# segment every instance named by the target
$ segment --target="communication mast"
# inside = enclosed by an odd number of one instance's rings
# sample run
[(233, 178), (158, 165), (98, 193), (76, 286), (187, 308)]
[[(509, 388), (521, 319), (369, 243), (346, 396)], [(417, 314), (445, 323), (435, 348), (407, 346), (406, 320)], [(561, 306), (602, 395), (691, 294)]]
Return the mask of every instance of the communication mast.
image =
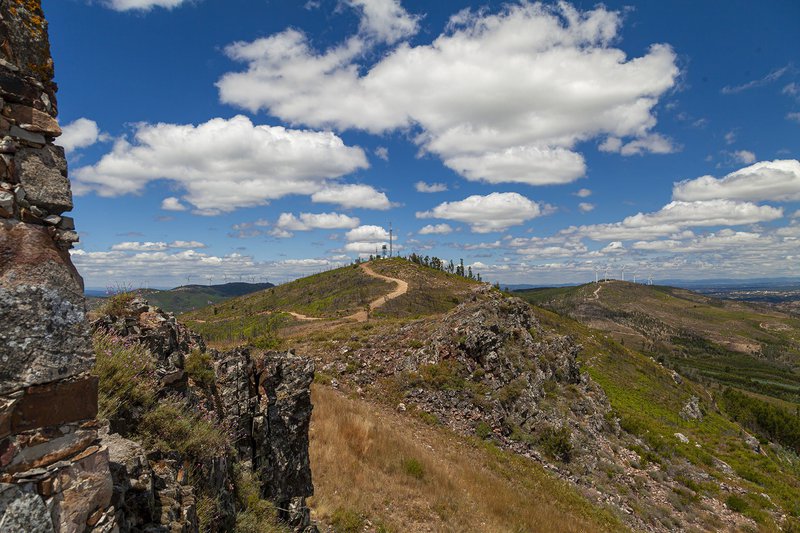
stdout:
[(393, 233), (392, 224), (390, 221), (389, 226), (389, 257), (392, 257), (393, 253)]

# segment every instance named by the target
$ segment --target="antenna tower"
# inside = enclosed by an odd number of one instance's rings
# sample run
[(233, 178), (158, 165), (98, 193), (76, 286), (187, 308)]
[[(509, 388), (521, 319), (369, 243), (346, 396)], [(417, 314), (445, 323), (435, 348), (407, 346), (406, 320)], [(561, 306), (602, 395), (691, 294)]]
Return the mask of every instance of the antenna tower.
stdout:
[(392, 257), (393, 251), (393, 233), (392, 224), (390, 221), (389, 226), (389, 257)]

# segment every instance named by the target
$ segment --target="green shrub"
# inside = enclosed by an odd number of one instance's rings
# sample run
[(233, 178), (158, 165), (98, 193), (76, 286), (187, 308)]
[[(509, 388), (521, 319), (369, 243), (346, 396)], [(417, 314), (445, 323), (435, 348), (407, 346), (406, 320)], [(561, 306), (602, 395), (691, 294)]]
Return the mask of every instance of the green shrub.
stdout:
[(425, 470), (423, 464), (418, 460), (414, 458), (403, 459), (402, 465), (403, 471), (408, 475), (419, 480), (423, 479), (425, 474)]
[(726, 500), (726, 506), (734, 512), (743, 513), (748, 510), (748, 506), (747, 501), (743, 498), (734, 494), (730, 494)]
[(330, 520), (333, 527), (336, 533), (360, 533), (364, 525), (364, 520), (362, 516), (352, 509), (338, 508), (332, 514)]
[(505, 405), (509, 405), (516, 401), (522, 394), (526, 386), (525, 380), (521, 378), (520, 377), (498, 390), (497, 399)]
[(539, 437), (539, 443), (545, 452), (553, 458), (566, 463), (570, 461), (572, 454), (573, 448), (570, 441), (571, 433), (568, 428), (564, 426), (558, 429), (546, 428)]
[(422, 381), (430, 387), (437, 390), (465, 390), (466, 382), (463, 376), (464, 370), (463, 366), (455, 360), (445, 360), (435, 364), (421, 365), (419, 369), (419, 374)]
[(235, 493), (238, 510), (236, 517), (236, 533), (288, 533), (289, 529), (279, 524), (275, 507), (271, 502), (261, 497), (258, 481), (251, 470), (236, 463), (234, 467), (235, 481)]
[(483, 421), (479, 421), (475, 428), (475, 432), (477, 436), (481, 439), (486, 439), (492, 436), (493, 434), (492, 428), (488, 424)]
[(125, 344), (122, 339), (105, 333), (97, 333), (92, 337), (96, 359), (93, 374), (98, 377), (98, 393), (99, 415), (103, 418), (110, 419), (130, 417), (133, 412), (147, 409), (154, 404), (157, 387), (154, 359), (147, 348), (139, 344)]
[(176, 451), (187, 457), (197, 461), (207, 460), (220, 455), (225, 452), (229, 445), (228, 437), (222, 429), (212, 422), (190, 411), (184, 400), (178, 397), (169, 397), (161, 400), (153, 410), (145, 414), (139, 427), (139, 434), (147, 447), (164, 451)]
[(214, 386), (215, 380), (215, 374), (213, 366), (213, 361), (209, 353), (198, 350), (193, 350), (186, 359), (184, 365), (184, 369), (187, 375), (197, 384), (203, 388), (208, 389)]
[(119, 292), (107, 298), (105, 304), (98, 310), (101, 314), (119, 317), (131, 315), (131, 311), (127, 308), (131, 301), (137, 297), (136, 293), (128, 291), (126, 292)]
[(434, 414), (426, 411), (418, 411), (417, 416), (423, 421), (428, 424), (433, 426), (437, 426), (441, 424), (441, 422), (438, 417)]

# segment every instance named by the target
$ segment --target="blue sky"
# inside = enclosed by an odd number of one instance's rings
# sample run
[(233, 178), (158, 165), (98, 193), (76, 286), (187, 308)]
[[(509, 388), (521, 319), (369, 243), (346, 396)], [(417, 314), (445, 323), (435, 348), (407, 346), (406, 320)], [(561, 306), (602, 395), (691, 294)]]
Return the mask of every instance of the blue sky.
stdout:
[(589, 281), (597, 268), (665, 278), (800, 276), (800, 43), (798, 2), (717, 2), (569, 3), (418, 2), (391, 0), (325, 0), (302, 2), (235, 0), (44, 0), (59, 88), (61, 143), (67, 148), (81, 242), (72, 255), (88, 286), (159, 286), (238, 279), (282, 281), (337, 266), (382, 246), (391, 221), (397, 250), (464, 260), (488, 279), (508, 283), (557, 283)]

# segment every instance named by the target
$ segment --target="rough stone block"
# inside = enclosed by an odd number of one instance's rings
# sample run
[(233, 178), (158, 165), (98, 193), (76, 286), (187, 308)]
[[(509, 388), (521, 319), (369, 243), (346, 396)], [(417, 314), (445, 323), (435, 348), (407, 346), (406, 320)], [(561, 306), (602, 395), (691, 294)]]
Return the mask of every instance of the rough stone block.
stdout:
[(0, 325), (0, 394), (85, 373), (91, 368), (94, 358), (87, 328), (84, 321), (85, 307), (82, 291), (82, 281), (70, 261), (68, 252), (59, 249), (48, 233), (48, 228), (0, 219)]
[(70, 381), (63, 381), (34, 386), (27, 388), (22, 398), (15, 404), (11, 422), (11, 432), (16, 433), (32, 429), (96, 418), (97, 410), (98, 379), (94, 375)]
[(29, 106), (18, 104), (9, 106), (11, 111), (10, 116), (21, 128), (29, 131), (44, 134), (51, 136), (57, 136), (61, 134), (61, 129), (58, 123), (53, 117), (46, 113)]
[(50, 145), (40, 149), (22, 148), (17, 152), (16, 159), (19, 180), (26, 190), (28, 201), (32, 204), (42, 207), (52, 214), (60, 214), (65, 211), (71, 210), (73, 206), (70, 185), (67, 175), (67, 166), (63, 148)]
[(52, 428), (16, 436), (13, 450), (14, 454), (4, 471), (11, 474), (26, 473), (32, 469), (44, 467), (76, 455), (83, 451), (97, 439), (97, 431), (93, 429), (82, 429), (69, 425), (64, 425), (62, 429)]
[(87, 522), (92, 514), (99, 510), (105, 510), (111, 503), (113, 484), (109, 469), (108, 450), (103, 448), (76, 461), (69, 467), (60, 471), (58, 476), (61, 492), (49, 500), (48, 504), (53, 523), (57, 525), (59, 533), (83, 533), (87, 527)]
[(20, 73), (33, 78), (45, 86), (50, 85), (53, 77), (53, 62), (51, 56), (47, 29), (48, 25), (41, 7), (41, 1), (24, 1), (14, 0), (0, 3), (0, 13), (5, 21), (10, 21), (6, 25), (6, 37), (13, 55), (9, 59), (20, 69)]

